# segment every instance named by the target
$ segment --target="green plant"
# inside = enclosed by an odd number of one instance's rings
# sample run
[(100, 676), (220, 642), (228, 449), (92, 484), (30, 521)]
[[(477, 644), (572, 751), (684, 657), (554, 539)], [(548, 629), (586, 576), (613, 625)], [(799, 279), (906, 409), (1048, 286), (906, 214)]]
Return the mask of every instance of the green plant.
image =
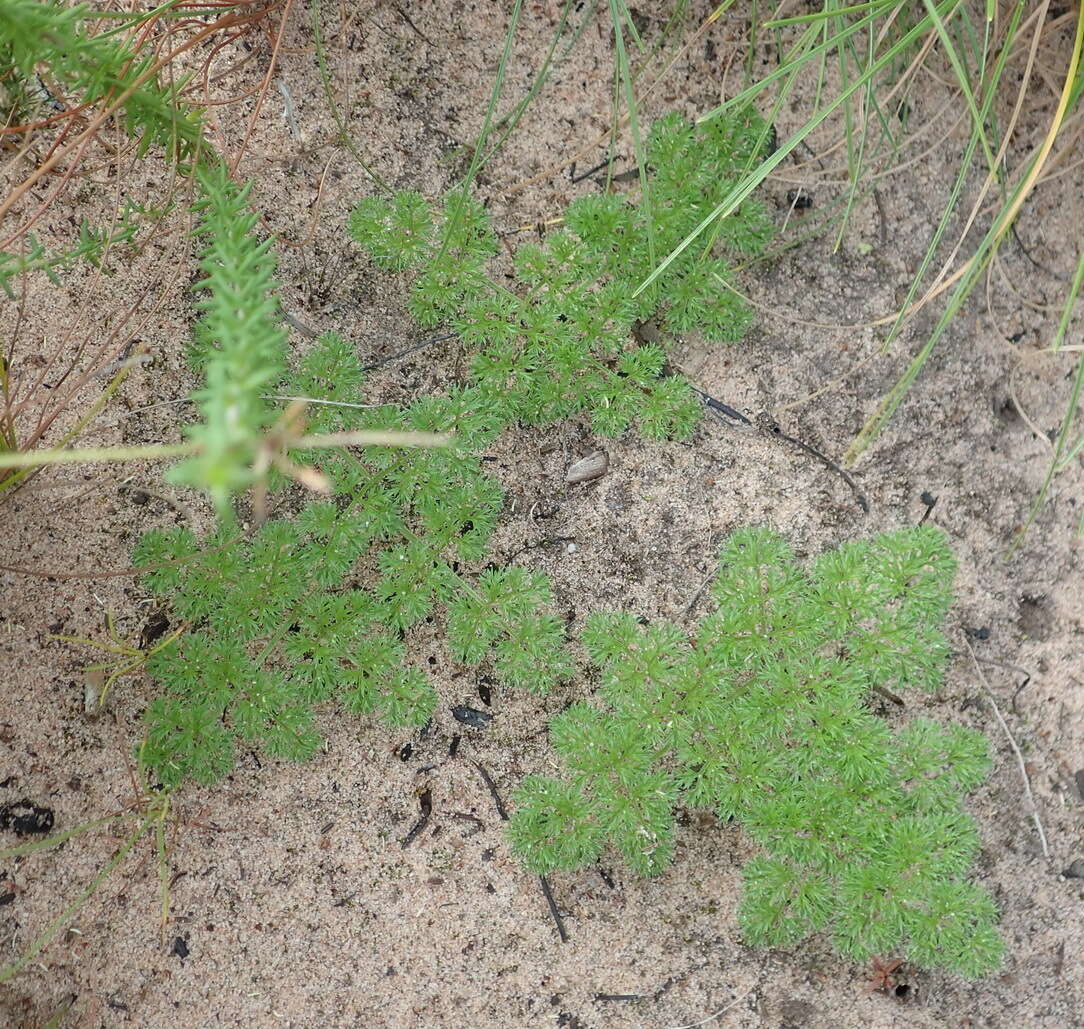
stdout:
[[(764, 123), (746, 109), (697, 129), (675, 115), (655, 122), (646, 145), (651, 203), (634, 204), (613, 193), (574, 200), (565, 215), (565, 226), (541, 244), (525, 243), (515, 254), (516, 286), (508, 288), (486, 275), (486, 264), (497, 248), (484, 208), (463, 192), (453, 193), (439, 214), (415, 192), (363, 200), (350, 215), (349, 231), (382, 268), (415, 273), (408, 307), (421, 326), (451, 325), (472, 355), (472, 370), (477, 387), (504, 423), (541, 424), (587, 410), (599, 432), (615, 436), (634, 423), (648, 437), (686, 436), (698, 418), (699, 402), (681, 378), (666, 373), (664, 351), (658, 346), (633, 344), (633, 324), (659, 314), (670, 332), (700, 331), (713, 340), (739, 340), (751, 321), (748, 309), (730, 288), (729, 264), (710, 247), (671, 263), (667, 274), (633, 300), (637, 286), (653, 269), (655, 249), (674, 247), (718, 202), (762, 145), (767, 133)], [(756, 201), (748, 200), (720, 225), (719, 248), (738, 254), (758, 253), (770, 235), (769, 219)]]
[[(17, 125), (21, 116), (33, 113), (32, 93), (50, 98), (47, 86), (76, 94), (84, 109), (100, 105), (121, 112), (128, 134), (138, 139), (141, 155), (152, 146), (163, 146), (180, 158), (190, 155), (198, 145), (200, 134), (199, 114), (186, 112), (178, 99), (184, 80), (165, 86), (158, 83), (154, 58), (138, 52), (130, 40), (114, 31), (89, 34), (84, 23), (93, 16), (89, 4), (70, 6), (39, 0), (7, 0), (0, 10), (0, 77), (7, 109), (6, 126)], [(24, 83), (38, 81), (41, 89), (30, 92)]]
[[(319, 744), (313, 716), (317, 705), (337, 698), (349, 711), (380, 714), (389, 724), (422, 726), (431, 716), (437, 698), (425, 675), (408, 664), (403, 634), (425, 619), (446, 613), (453, 659), (475, 665), (491, 656), (496, 676), (513, 685), (546, 691), (567, 672), (561, 622), (545, 612), (549, 590), (541, 578), (516, 568), (485, 572), (475, 580), (452, 569), (453, 557), (470, 562), (482, 556), (500, 508), (501, 490), (483, 472), (478, 452), (496, 430), (482, 397), (472, 390), (423, 399), (402, 412), (362, 405), (363, 375), (351, 345), (330, 333), (307, 355), (284, 390), (322, 397), (312, 414), (318, 428), (330, 433), (390, 425), (409, 430), (455, 430), (455, 444), (443, 448), (307, 454), (334, 488), (334, 500), (310, 502), (294, 521), (271, 519), (249, 540), (225, 526), (203, 547), (184, 529), (144, 535), (133, 556), (136, 565), (147, 569), (146, 582), (192, 630), (149, 656), (147, 670), (164, 692), (150, 707), (143, 761), (160, 782), (171, 787), (188, 778), (211, 783), (232, 767), (235, 742), (262, 743), (269, 753), (296, 760), (310, 756)], [(356, 565), (369, 569), (372, 585), (366, 589), (355, 582)]]
[[(858, 198), (872, 194), (875, 183), (914, 162), (900, 160), (907, 147), (922, 146), (931, 126), (911, 118), (911, 89), (926, 67), (946, 83), (947, 140), (958, 127), (965, 140), (938, 220), (908, 291), (873, 359), (887, 360), (903, 329), (919, 311), (945, 297), (931, 332), (914, 354), (907, 355), (901, 372), (847, 450), (845, 464), (857, 462), (895, 415), (955, 319), (985, 277), (990, 296), (1000, 250), (1053, 166), (1074, 159), (1080, 96), (1084, 91), (1084, 20), (1077, 11), (1037, 8), (1023, 0), (978, 4), (955, 0), (911, 4), (896, 0), (843, 5), (828, 0), (809, 11), (760, 21), (756, 7), (752, 8), (747, 87), (697, 120), (702, 125), (758, 103), (772, 123), (785, 107), (804, 112), (802, 124), (774, 150), (744, 168), (728, 193), (676, 246), (659, 249), (657, 264), (634, 291), (648, 291), (689, 248), (716, 232), (719, 219), (725, 219), (799, 148), (806, 146), (824, 168), (820, 155), (843, 154), (841, 165), (824, 169), (829, 179), (844, 178), (840, 197), (823, 205), (827, 213), (819, 230), (833, 232), (839, 248)], [(1073, 431), (1084, 377), (1084, 360), (1078, 359), (1047, 476), (1016, 544), (1044, 501), (1053, 478), (1073, 464), (1080, 448)], [(1084, 254), (1081, 250), (1064, 296), (1063, 319), (1052, 334), (1051, 352), (1067, 355), (1063, 340), (1084, 278)], [(770, 36), (776, 56), (765, 75), (752, 76), (754, 52)], [(1059, 87), (1052, 102), (1042, 99), (1047, 83), (1056, 81)], [(982, 184), (960, 210), (977, 172)], [(704, 29), (729, 5), (723, 4), (704, 21)], [(1031, 121), (1020, 116), (1028, 109), (1043, 112)], [(964, 228), (954, 241), (951, 235), (958, 223)], [(1052, 55), (1034, 59), (1046, 45)], [(629, 96), (630, 117), (636, 100)], [(848, 377), (834, 376), (833, 386)]]
[[(233, 491), (259, 478), (268, 462), (290, 470), (283, 449), (265, 445), (259, 389), (261, 374), (278, 377), (274, 338), (283, 338), (270, 281), (273, 259), (252, 231), (255, 219), (243, 209), (248, 187), (238, 188), (203, 137), (202, 104), (207, 102), (207, 64), (203, 64), (203, 97), (192, 95), (200, 75), (182, 74), (173, 62), (217, 33), (230, 38), (209, 49), (208, 62), (227, 44), (259, 29), (278, 4), (227, 0), (215, 7), (218, 16), (208, 23), (201, 12), (170, 0), (146, 12), (103, 11), (86, 4), (66, 5), (50, 0), (13, 0), (0, 9), (0, 139), (18, 143), (22, 154), (44, 153), (21, 181), (15, 180), (0, 202), (0, 219), (10, 224), (0, 241), (0, 288), (21, 310), (0, 367), (0, 493), (19, 487), (40, 465), (62, 462), (190, 457), (176, 472), (179, 480), (204, 486), (222, 508)], [(163, 224), (168, 213), (176, 211), (175, 192), (191, 176), (201, 181), (202, 234), (211, 236), (202, 264), (213, 292), (202, 331), (219, 353), (207, 366), (213, 381), (198, 397), (208, 422), (191, 430), (192, 443), (178, 446), (73, 450), (66, 449), (102, 409), (132, 366), (125, 351), (119, 361), (107, 349), (125, 321), (131, 338), (144, 297), (118, 320), (90, 303), (96, 323), (88, 335), (98, 338), (103, 324), (114, 321), (104, 344), (75, 346), (73, 358), (61, 357), (66, 341), (46, 353), (17, 344), (25, 325), (26, 280), (38, 271), (57, 284), (57, 272), (82, 258), (105, 275), (111, 274), (109, 258), (124, 243), (137, 253), (151, 240), (186, 237)], [(154, 205), (114, 200), (104, 219), (71, 221), (79, 237), (48, 252), (31, 230), (35, 225), (65, 235), (69, 218), (58, 230), (43, 217), (63, 197), (71, 182), (87, 178), (79, 169), (111, 118), (128, 132), (128, 142), (102, 144), (118, 184), (156, 149), (173, 167), (163, 177), (164, 201)], [(109, 383), (49, 452), (34, 452), (56, 421), (96, 377)], [(297, 418), (278, 426), (277, 444), (288, 443)], [(43, 199), (31, 190), (50, 174), (54, 176)], [(65, 385), (58, 390), (44, 385), (51, 376)], [(285, 0), (284, 21), (293, 0)]]
[(194, 332), (195, 345), (201, 347), (198, 363), (205, 369), (206, 385), (195, 396), (205, 420), (186, 431), (199, 453), (171, 471), (173, 480), (203, 486), (222, 510), (233, 494), (247, 487), (256, 479), (256, 453), (270, 421), (269, 406), (262, 398), (268, 386), (282, 376), (287, 332), (282, 328), (273, 276), (275, 263), (270, 240), (259, 241), (253, 230), (258, 217), (246, 207), (249, 187), (237, 188), (222, 163), (211, 163), (198, 171), (202, 197), (195, 207), (202, 217), (197, 233), (207, 241), (199, 266), (205, 277), (196, 286), (206, 294), (200, 305), (204, 316)]
[(975, 978), (998, 967), (1002, 951), (992, 898), (963, 878), (979, 846), (977, 830), (960, 806), (961, 797), (983, 779), (989, 766), (985, 738), (973, 731), (918, 719), (895, 733), (867, 706), (872, 688), (937, 687), (948, 650), (939, 625), (950, 603), (953, 559), (939, 531), (921, 528), (893, 532), (825, 554), (804, 574), (783, 539), (765, 529), (740, 530), (725, 545), (713, 592), (719, 607), (690, 635), (680, 626), (664, 623), (641, 627), (630, 614), (594, 615), (584, 631), (583, 643), (602, 677), (598, 704), (576, 703), (553, 721), (550, 736), (569, 773), (562, 779), (532, 775), (520, 787), (509, 832), (513, 847), (531, 871), (543, 874), (590, 865), (610, 843), (641, 874), (658, 874), (674, 856), (674, 807), (705, 808), (739, 822), (764, 851), (744, 868), (743, 931), (751, 944), (790, 946), (816, 931), (828, 931), (840, 952), (857, 960), (901, 950), (917, 966), (942, 966)]

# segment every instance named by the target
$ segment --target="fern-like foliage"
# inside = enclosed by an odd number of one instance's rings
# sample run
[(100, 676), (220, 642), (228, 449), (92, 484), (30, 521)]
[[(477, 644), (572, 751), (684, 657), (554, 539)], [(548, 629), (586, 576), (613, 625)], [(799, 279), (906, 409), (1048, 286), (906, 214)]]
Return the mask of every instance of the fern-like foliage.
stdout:
[(286, 334), (280, 321), (274, 278), (275, 261), (270, 240), (258, 240), (254, 231), (258, 216), (247, 208), (249, 185), (236, 186), (222, 162), (211, 162), (200, 167), (197, 174), (202, 196), (195, 206), (201, 217), (197, 233), (207, 241), (199, 263), (204, 276), (197, 287), (206, 293), (200, 304), (204, 317), (195, 332), (197, 363), (205, 370), (206, 384), (195, 396), (205, 421), (186, 430), (199, 452), (170, 471), (172, 481), (199, 486), (207, 491), (222, 511), (232, 495), (253, 483), (256, 451), (271, 414), (261, 394), (283, 374)]
[[(730, 119), (715, 119), (699, 130), (676, 116), (657, 121), (650, 136), (649, 159), (653, 186), (650, 210), (613, 193), (584, 197), (569, 205), (564, 227), (541, 244), (525, 243), (515, 254), (516, 285), (510, 289), (486, 276), (486, 264), (497, 248), (485, 211), (473, 198), (456, 192), (438, 213), (419, 194), (404, 192), (389, 199), (368, 197), (354, 209), (348, 226), (352, 235), (380, 267), (415, 274), (408, 307), (424, 328), (450, 323), (473, 356), (471, 365), (477, 391), (503, 423), (542, 424), (588, 410), (598, 432), (613, 436), (634, 425), (652, 439), (688, 435), (699, 414), (699, 401), (681, 378), (667, 374), (663, 349), (632, 342), (634, 322), (660, 313), (668, 329), (677, 332), (697, 330), (716, 340), (739, 340), (751, 321), (748, 308), (729, 287), (730, 273), (725, 259), (702, 249), (686, 251), (647, 291), (633, 296), (654, 267), (647, 239), (652, 236), (659, 254), (675, 247), (726, 194), (761, 144), (765, 123), (748, 112)], [(770, 222), (758, 202), (750, 200), (720, 228), (719, 247), (737, 253), (756, 253), (770, 236)]]
[[(335, 484), (335, 500), (310, 502), (294, 520), (272, 519), (249, 539), (227, 526), (201, 545), (187, 530), (154, 531), (141, 538), (132, 560), (146, 571), (145, 582), (191, 630), (151, 658), (147, 668), (163, 692), (147, 711), (148, 733), (140, 756), (161, 784), (172, 787), (189, 778), (212, 784), (232, 767), (238, 747), (262, 746), (272, 756), (307, 759), (320, 743), (314, 720), (317, 706), (336, 700), (348, 711), (381, 717), (392, 726), (421, 726), (432, 716), (437, 697), (426, 675), (409, 663), (403, 634), (427, 617), (446, 614), (453, 658), (473, 667), (488, 662), (498, 680), (517, 687), (547, 691), (570, 670), (562, 624), (546, 610), (552, 602), (546, 582), (516, 567), (483, 573), (475, 580), (452, 569), (455, 560), (472, 561), (483, 555), (502, 501), (499, 488), (483, 471), (478, 451), (494, 430), (471, 394), (421, 400), (405, 411), (362, 408), (364, 376), (352, 346), (329, 333), (309, 352), (282, 391), (322, 398), (312, 417), (321, 432), (391, 425), (457, 433), (455, 446), (429, 450), (324, 451), (306, 456)], [(357, 585), (355, 569), (367, 569), (371, 586)]]
[(18, 99), (10, 95), (12, 82), (33, 83), (43, 67), (54, 81), (77, 96), (79, 103), (91, 107), (111, 102), (119, 103), (126, 129), (138, 142), (141, 157), (153, 145), (163, 146), (177, 160), (189, 156), (198, 145), (201, 131), (199, 115), (179, 99), (185, 80), (162, 85), (153, 70), (154, 55), (138, 55), (130, 43), (109, 32), (88, 34), (84, 27), (90, 7), (84, 4), (70, 6), (50, 0), (5, 0), (0, 6), (0, 75), (15, 106), (24, 107), (29, 93), (23, 89)]
[(950, 602), (953, 559), (940, 532), (923, 528), (891, 533), (826, 554), (804, 573), (781, 537), (763, 529), (738, 531), (725, 546), (713, 593), (719, 607), (691, 635), (669, 623), (641, 627), (630, 614), (596, 615), (589, 621), (583, 641), (602, 678), (598, 705), (575, 704), (552, 722), (551, 738), (568, 771), (566, 778), (530, 777), (519, 789), (509, 836), (527, 867), (538, 874), (588, 865), (611, 843), (638, 872), (655, 873), (667, 866), (673, 851), (675, 805), (706, 808), (740, 822), (764, 851), (746, 866), (741, 921), (748, 941), (765, 946), (790, 946), (814, 932), (827, 931), (842, 954), (858, 959), (899, 952), (919, 966), (942, 966), (974, 978), (998, 966), (1002, 951), (992, 898), (964, 878), (980, 844), (974, 824), (960, 807), (961, 798), (984, 778), (990, 765), (985, 738), (970, 730), (917, 720), (896, 734), (869, 710), (868, 699), (873, 686), (935, 688), (948, 650), (939, 626)]

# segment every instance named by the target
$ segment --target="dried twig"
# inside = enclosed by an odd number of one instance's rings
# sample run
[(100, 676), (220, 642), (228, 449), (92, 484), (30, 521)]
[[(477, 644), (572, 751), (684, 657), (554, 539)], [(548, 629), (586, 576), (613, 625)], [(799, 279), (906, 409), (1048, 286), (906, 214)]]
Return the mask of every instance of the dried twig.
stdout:
[(667, 1029), (696, 1029), (718, 1018), (747, 998), (755, 991), (756, 987), (754, 984), (754, 987), (719, 1010), (703, 1019), (697, 1022), (681, 1026), (677, 1026), (667, 1027)]
[(562, 942), (568, 942), (569, 938), (561, 916), (552, 894), (548, 881), (545, 876), (539, 876), (539, 879), (543, 894), (555, 923), (560, 938)]
[(1024, 790), (1041, 845), (1044, 858), (1051, 857), (1046, 835), (1039, 816), (1038, 806), (1031, 788), (1028, 774), (1022, 754), (998, 707), (996, 701), (969, 640), (964, 636), (963, 641), (970, 655), (984, 691), (991, 704), (998, 722), (1008, 740), (1016, 758), (1024, 786)]
[(502, 821), (508, 821), (509, 817), (497, 789), (494, 781), (488, 771), (479, 762), (474, 762), (475, 766), (488, 789), (495, 803), (496, 809)]

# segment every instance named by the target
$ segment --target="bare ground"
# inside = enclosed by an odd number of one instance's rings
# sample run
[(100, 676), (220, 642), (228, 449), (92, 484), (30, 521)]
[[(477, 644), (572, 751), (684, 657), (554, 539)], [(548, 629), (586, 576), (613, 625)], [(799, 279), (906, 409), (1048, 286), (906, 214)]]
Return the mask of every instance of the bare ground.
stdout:
[[(173, 909), (164, 936), (158, 929), (156, 856), (144, 839), (54, 944), (0, 994), (6, 1024), (41, 1025), (69, 1002), (65, 1026), (265, 1025), (666, 1027), (699, 1024), (755, 1027), (1084, 1025), (1084, 880), (1061, 874), (1084, 852), (1084, 643), (1079, 540), (1073, 533), (1084, 499), (1078, 467), (1062, 477), (1020, 550), (1005, 555), (1039, 487), (1066, 395), (1068, 363), (1040, 356), (1065, 285), (1081, 220), (1080, 168), (1030, 202), (988, 295), (958, 317), (899, 413), (854, 472), (870, 513), (840, 477), (786, 442), (707, 419), (689, 444), (597, 440), (580, 421), (507, 436), (491, 453), (508, 499), (494, 554), (548, 572), (572, 624), (597, 607), (681, 619), (712, 567), (721, 539), (736, 526), (765, 522), (786, 534), (803, 556), (922, 518), (924, 491), (938, 498), (930, 518), (948, 533), (960, 563), (950, 634), (956, 651), (944, 689), (884, 715), (895, 724), (919, 714), (978, 727), (993, 741), (997, 769), (970, 801), (984, 840), (977, 875), (998, 899), (1009, 954), (1003, 973), (978, 983), (903, 968), (896, 994), (871, 993), (869, 970), (839, 960), (823, 939), (782, 954), (743, 946), (735, 920), (741, 865), (753, 851), (739, 830), (692, 814), (682, 822), (674, 866), (657, 880), (639, 880), (615, 864), (552, 881), (570, 940), (559, 942), (538, 883), (513, 861), (481, 765), (506, 800), (524, 774), (552, 766), (544, 725), (567, 702), (591, 691), (581, 680), (543, 700), (496, 690), (488, 731), (466, 730), (448, 714), (453, 703), (478, 704), (476, 680), (452, 677), (439, 638), (416, 634), (411, 644), (441, 692), (440, 712), (422, 737), (325, 714), (326, 751), (301, 767), (247, 755), (221, 786), (179, 794), (169, 856)], [(122, 637), (136, 638), (154, 606), (125, 570), (132, 542), (152, 526), (208, 522), (200, 498), (163, 486), (157, 467), (44, 472), (4, 503), (5, 562), (55, 575), (0, 573), (0, 803), (26, 797), (54, 811), (58, 830), (101, 817), (134, 799), (128, 759), (154, 686), (142, 677), (119, 683), (103, 716), (84, 714), (85, 649), (51, 635), (103, 637), (104, 611), (113, 611)], [(674, 360), (701, 388), (752, 415), (768, 412), (788, 434), (838, 457), (931, 328), (931, 316), (917, 317), (886, 358), (859, 364), (877, 349), (885, 327), (855, 328), (896, 309), (943, 206), (962, 142), (958, 128), (862, 202), (839, 252), (826, 240), (807, 242), (742, 280), (764, 310), (757, 332), (732, 349), (675, 341)], [(436, 195), (453, 179), (455, 147), (477, 131), (506, 28), (492, 5), (437, 2), (409, 25), (391, 5), (364, 5), (340, 34), (327, 27), (337, 88), (356, 145), (391, 183)], [(371, 187), (349, 156), (326, 145), (335, 132), (309, 54), (282, 60), (300, 137), (295, 138), (273, 90), (243, 166), (268, 229), (293, 242), (307, 239), (327, 158), (334, 154), (314, 235), (301, 249), (280, 248), (284, 308), (306, 325), (343, 332), (366, 358), (387, 356), (420, 337), (403, 311), (403, 285), (372, 269), (344, 236), (345, 213)], [(508, 189), (592, 141), (608, 126), (612, 57), (600, 14), (481, 183), (501, 232), (558, 214), (572, 197), (599, 187), (558, 172), (514, 193)], [(182, 346), (192, 315), (184, 265), (141, 334), (154, 361), (131, 376), (86, 442), (176, 439), (192, 385)], [(122, 841), (109, 827), (0, 869), (0, 942), (5, 960), (21, 952), (92, 878)], [(59, 288), (34, 283), (25, 308), (42, 340), (57, 337), (80, 309), (131, 302), (162, 269), (150, 255), (108, 280), (75, 271)], [(742, 26), (723, 19), (680, 60), (647, 108), (702, 113), (738, 86), (729, 58)], [(374, 398), (406, 399), (457, 376), (456, 349), (434, 349), (393, 365), (370, 382)], [(764, 193), (784, 223), (788, 191), (802, 184), (819, 206), (840, 194), (830, 161), (785, 164)], [(532, 6), (509, 71), (508, 96), (521, 96), (553, 31), (545, 4)], [(1051, 855), (1043, 857), (1016, 759), (990, 705), (992, 695), (1021, 749)], [(932, 79), (916, 94), (913, 118), (932, 122), (926, 146), (951, 127)], [(589, 485), (565, 486), (567, 465), (600, 446), (609, 453), (609, 474)], [(425, 833), (404, 849), (423, 788), (432, 791), (433, 816)], [(241, 138), (245, 105), (219, 109), (221, 133)], [(302, 49), (312, 41), (302, 18), (287, 42)], [(800, 123), (798, 111), (782, 113), (780, 138)], [(964, 639), (984, 662), (979, 676)]]

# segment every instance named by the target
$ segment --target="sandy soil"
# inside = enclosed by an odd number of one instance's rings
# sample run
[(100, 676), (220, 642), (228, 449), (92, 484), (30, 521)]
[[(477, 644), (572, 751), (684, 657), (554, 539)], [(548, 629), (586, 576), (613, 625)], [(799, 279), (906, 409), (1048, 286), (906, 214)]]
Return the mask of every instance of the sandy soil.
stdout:
[[(855, 470), (869, 514), (839, 477), (788, 444), (706, 419), (691, 443), (646, 445), (632, 436), (600, 442), (581, 421), (504, 438), (491, 454), (509, 498), (494, 550), (552, 576), (561, 611), (577, 618), (602, 606), (679, 619), (710, 571), (722, 536), (738, 525), (766, 522), (787, 534), (802, 555), (921, 519), (923, 491), (939, 498), (930, 518), (948, 533), (961, 563), (950, 629), (956, 651), (944, 689), (884, 715), (897, 724), (920, 713), (977, 727), (992, 739), (997, 769), (970, 801), (984, 840), (977, 875), (998, 899), (1009, 957), (1002, 973), (979, 983), (903, 968), (896, 994), (871, 993), (869, 969), (839, 960), (822, 939), (785, 953), (753, 951), (740, 943), (735, 916), (741, 865), (752, 849), (739, 830), (693, 815), (682, 822), (674, 867), (656, 880), (639, 880), (614, 863), (552, 882), (571, 939), (560, 943), (538, 883), (513, 861), (481, 765), (506, 799), (524, 774), (553, 765), (543, 729), (555, 711), (592, 688), (581, 680), (543, 700), (495, 690), (490, 728), (478, 733), (453, 722), (450, 705), (478, 701), (475, 680), (450, 677), (440, 640), (416, 633), (412, 644), (441, 691), (440, 711), (423, 737), (325, 714), (326, 751), (302, 767), (247, 756), (217, 789), (181, 791), (169, 833), (172, 917), (160, 934), (154, 844), (143, 839), (59, 938), (0, 994), (0, 1021), (10, 1025), (114, 1026), (675, 1027), (695, 1024), (753, 1027), (1084, 1025), (1084, 881), (1062, 873), (1084, 854), (1084, 648), (1079, 521), (1084, 500), (1079, 466), (1062, 477), (1021, 549), (1004, 556), (1039, 487), (1068, 389), (1069, 362), (1042, 358), (1075, 256), (1082, 195), (1080, 167), (1030, 201), (984, 303), (971, 304), (956, 321), (892, 424)], [(106, 610), (125, 639), (137, 638), (154, 605), (124, 571), (134, 539), (151, 527), (208, 520), (200, 498), (162, 486), (159, 468), (45, 472), (3, 503), (4, 562), (54, 574), (0, 573), (0, 803), (26, 798), (53, 810), (58, 831), (101, 817), (134, 801), (128, 759), (154, 686), (142, 677), (120, 682), (100, 717), (84, 714), (86, 649), (52, 635), (103, 637)], [(753, 416), (768, 411), (787, 433), (838, 456), (931, 329), (935, 314), (917, 317), (886, 358), (859, 365), (880, 346), (885, 326), (858, 328), (897, 307), (945, 202), (963, 139), (939, 83), (925, 78), (912, 99), (913, 118), (932, 127), (910, 156), (934, 146), (862, 202), (839, 252), (826, 240), (804, 243), (743, 280), (765, 313), (749, 341), (729, 349), (675, 340), (675, 361), (700, 387)], [(506, 26), (492, 4), (438, 1), (408, 23), (392, 4), (363, 4), (342, 33), (328, 20), (332, 65), (354, 143), (391, 183), (437, 195), (454, 177), (454, 147), (478, 130)], [(351, 157), (326, 145), (335, 133), (309, 53), (282, 58), (298, 136), (273, 88), (243, 166), (268, 229), (293, 242), (307, 240), (326, 160), (333, 156), (313, 237), (300, 248), (280, 247), (284, 308), (307, 326), (342, 331), (367, 358), (387, 355), (420, 337), (403, 310), (403, 284), (372, 269), (344, 236), (345, 213), (370, 187)], [(162, 300), (140, 329), (152, 362), (133, 375), (84, 441), (115, 443), (176, 439), (194, 379), (184, 366), (191, 265), (174, 267), (163, 249), (104, 280), (76, 269), (58, 287), (32, 283), (22, 339), (54, 339), (80, 312), (132, 303), (157, 280)], [(481, 182), (501, 231), (558, 215), (569, 199), (599, 187), (558, 172), (514, 193), (508, 189), (592, 141), (608, 127), (612, 59), (601, 13)], [(0, 956), (20, 954), (124, 843), (115, 823), (0, 869)], [(739, 84), (731, 62), (742, 25), (723, 19), (679, 61), (646, 110), (702, 113)], [(782, 226), (798, 184), (813, 196), (813, 214), (839, 195), (839, 158), (783, 166), (764, 191)], [(407, 399), (456, 375), (456, 350), (422, 352), (371, 380), (373, 398)], [(522, 96), (552, 32), (548, 4), (531, 4), (508, 72), (508, 96)], [(987, 697), (992, 695), (1021, 749), (1050, 850), (1044, 858), (1015, 758)], [(588, 485), (565, 486), (567, 465), (601, 446), (609, 454), (609, 474)], [(218, 110), (221, 134), (239, 140), (251, 107), (244, 103)], [(426, 832), (404, 849), (423, 788), (432, 791), (433, 816)], [(788, 108), (777, 123), (781, 139), (801, 123), (801, 111)], [(286, 42), (303, 50), (312, 40), (302, 17)], [(710, 7), (694, 2), (685, 39)], [(65, 208), (40, 233), (67, 231)], [(662, 22), (648, 19), (644, 38), (657, 40)], [(843, 375), (837, 387), (812, 401), (805, 397)], [(978, 676), (964, 639), (984, 662)]]

